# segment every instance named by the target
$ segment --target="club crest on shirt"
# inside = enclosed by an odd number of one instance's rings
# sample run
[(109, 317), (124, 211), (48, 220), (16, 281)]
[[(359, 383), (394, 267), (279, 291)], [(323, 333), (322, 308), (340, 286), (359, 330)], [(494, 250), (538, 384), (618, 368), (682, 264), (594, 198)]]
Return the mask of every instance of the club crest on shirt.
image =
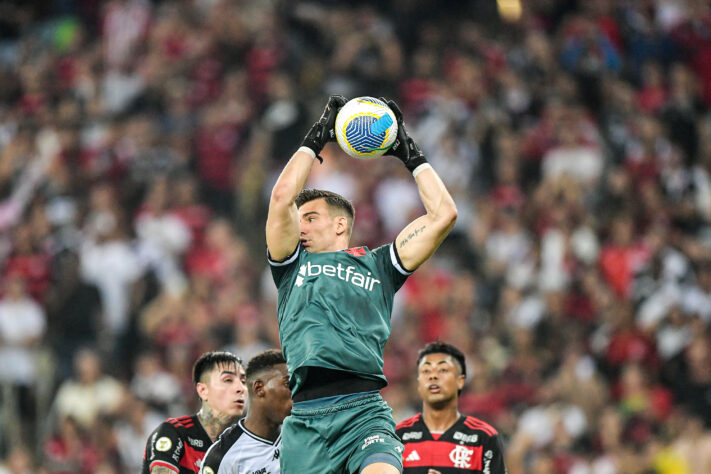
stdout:
[(473, 454), (473, 450), (460, 445), (456, 447), (450, 452), (449, 457), (453, 463), (454, 467), (463, 468), (469, 468), (471, 465), (471, 458)]
[(362, 247), (357, 247), (345, 249), (344, 252), (345, 252), (356, 257), (362, 257), (366, 255), (366, 251), (365, 251), (364, 247), (360, 246)]

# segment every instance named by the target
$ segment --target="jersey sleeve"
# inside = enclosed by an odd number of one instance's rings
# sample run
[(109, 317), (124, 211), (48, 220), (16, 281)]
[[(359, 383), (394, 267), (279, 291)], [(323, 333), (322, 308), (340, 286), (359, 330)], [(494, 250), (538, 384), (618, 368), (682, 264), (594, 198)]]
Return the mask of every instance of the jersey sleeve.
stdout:
[(278, 289), (282, 282), (292, 272), (293, 272), (299, 259), (299, 256), (303, 249), (300, 242), (293, 253), (281, 261), (273, 260), (267, 248), (267, 260), (269, 264), (273, 279)]
[(159, 466), (167, 468), (178, 473), (180, 472), (180, 463), (185, 451), (184, 443), (174, 426), (167, 422), (163, 422), (151, 435), (147, 441), (145, 456), (149, 473), (153, 467)]
[(376, 259), (378, 265), (384, 276), (388, 277), (395, 291), (399, 290), (406, 280), (412, 273), (403, 266), (397, 251), (395, 243), (390, 243), (377, 248), (372, 252)]
[(489, 438), (485, 452), (483, 454), (483, 462), (485, 466), (488, 460), (490, 463), (490, 468), (489, 472), (493, 474), (506, 474), (507, 472), (504, 461), (504, 449), (500, 434), (498, 434)]

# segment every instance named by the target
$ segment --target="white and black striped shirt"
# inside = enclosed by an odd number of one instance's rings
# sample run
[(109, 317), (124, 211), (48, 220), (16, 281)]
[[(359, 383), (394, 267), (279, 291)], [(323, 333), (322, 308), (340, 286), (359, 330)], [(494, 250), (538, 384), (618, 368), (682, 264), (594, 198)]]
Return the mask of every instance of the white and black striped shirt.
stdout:
[(281, 442), (281, 435), (273, 442), (258, 436), (246, 429), (244, 425), (244, 420), (239, 420), (236, 424), (224, 431), (219, 438), (209, 449), (204, 458), (200, 474), (280, 474), (280, 466), (279, 462)]

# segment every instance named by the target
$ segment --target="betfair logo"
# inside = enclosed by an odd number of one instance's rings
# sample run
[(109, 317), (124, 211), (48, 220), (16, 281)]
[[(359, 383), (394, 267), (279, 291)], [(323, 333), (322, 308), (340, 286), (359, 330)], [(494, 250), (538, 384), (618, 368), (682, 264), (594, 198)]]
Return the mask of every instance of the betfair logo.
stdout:
[(343, 267), (339, 262), (337, 266), (331, 265), (319, 265), (309, 262), (301, 266), (295, 282), (295, 286), (300, 287), (304, 284), (304, 277), (312, 277), (322, 275), (329, 277), (334, 277), (362, 288), (368, 291), (373, 291), (374, 285), (382, 282), (372, 277), (369, 271), (366, 276), (356, 271), (354, 266)]

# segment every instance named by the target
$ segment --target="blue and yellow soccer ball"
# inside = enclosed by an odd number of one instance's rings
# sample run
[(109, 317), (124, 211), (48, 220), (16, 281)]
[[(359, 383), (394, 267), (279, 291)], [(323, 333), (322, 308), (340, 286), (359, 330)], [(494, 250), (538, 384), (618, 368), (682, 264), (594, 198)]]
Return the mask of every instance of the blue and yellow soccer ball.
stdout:
[(397, 122), (394, 114), (387, 104), (378, 99), (366, 96), (352, 99), (343, 106), (336, 117), (335, 131), (338, 144), (350, 156), (361, 159), (372, 159), (383, 155), (393, 144), (397, 135)]

